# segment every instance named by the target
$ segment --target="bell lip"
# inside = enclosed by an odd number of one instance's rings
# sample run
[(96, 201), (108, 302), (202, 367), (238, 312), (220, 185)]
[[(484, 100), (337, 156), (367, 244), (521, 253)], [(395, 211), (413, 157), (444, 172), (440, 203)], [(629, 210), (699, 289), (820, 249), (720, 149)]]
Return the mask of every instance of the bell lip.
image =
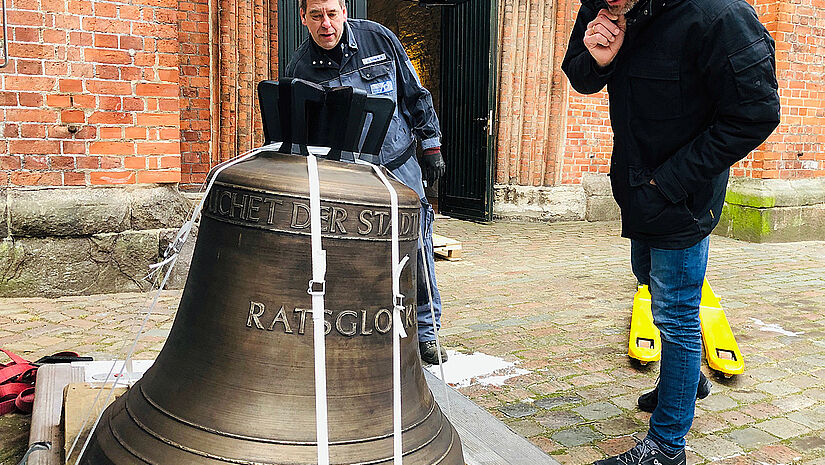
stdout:
[[(97, 453), (109, 458), (110, 454), (106, 452), (113, 446), (122, 450), (145, 463), (157, 463), (140, 448), (134, 448), (137, 444), (132, 436), (125, 436), (110, 423), (114, 409), (126, 415), (126, 419), (139, 433), (160, 442), (159, 446), (174, 449), (179, 453), (190, 454), (208, 460), (215, 460), (227, 463), (253, 463), (243, 458), (219, 455), (214, 452), (178, 443), (149, 428), (138, 419), (128, 406), (128, 397), (135, 394), (134, 390), (130, 390), (104, 413), (104, 417), (94, 432), (95, 437), (88, 452), (97, 449)], [(426, 440), (403, 451), (403, 456), (414, 460), (416, 455), (437, 445), (434, 450), (425, 454), (435, 453), (438, 457), (429, 457), (428, 463), (456, 465), (463, 464), (463, 449), (459, 435), (454, 425), (434, 402), (434, 411), (439, 417), (437, 428), (431, 430)], [(391, 464), (393, 459), (392, 454), (378, 457), (362, 457), (358, 462), (346, 462), (355, 465), (368, 465)], [(351, 446), (360, 444), (367, 445), (373, 440), (369, 438), (362, 439), (346, 444), (330, 444), (330, 446)], [(318, 445), (314, 442), (303, 444), (295, 444), (296, 447), (307, 447), (314, 449)], [(461, 458), (459, 462), (444, 462), (448, 460)], [(101, 434), (111, 438), (101, 438)], [(81, 463), (89, 463), (81, 458)]]

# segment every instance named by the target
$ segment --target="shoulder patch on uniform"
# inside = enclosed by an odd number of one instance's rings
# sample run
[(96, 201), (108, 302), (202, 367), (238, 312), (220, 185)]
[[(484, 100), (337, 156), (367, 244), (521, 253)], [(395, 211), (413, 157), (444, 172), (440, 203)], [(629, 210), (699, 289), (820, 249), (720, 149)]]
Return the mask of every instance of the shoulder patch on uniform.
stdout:
[(381, 54), (368, 57), (362, 59), (363, 65), (367, 65), (381, 61), (386, 60), (386, 54), (382, 53)]
[(380, 82), (374, 83), (370, 85), (370, 94), (383, 94), (391, 92), (394, 90), (393, 81), (391, 80), (388, 80)]

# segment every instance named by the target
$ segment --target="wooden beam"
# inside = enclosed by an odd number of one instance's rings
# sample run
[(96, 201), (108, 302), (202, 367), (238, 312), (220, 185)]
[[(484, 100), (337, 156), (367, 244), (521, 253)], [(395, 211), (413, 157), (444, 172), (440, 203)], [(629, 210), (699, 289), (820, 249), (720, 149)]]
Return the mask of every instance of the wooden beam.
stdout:
[(61, 420), (65, 385), (75, 382), (82, 382), (84, 378), (84, 369), (80, 367), (73, 367), (69, 364), (47, 364), (38, 368), (35, 391), (35, 402), (33, 408), (29, 442), (29, 446), (37, 442), (46, 442), (50, 443), (50, 449), (33, 451), (28, 459), (28, 465), (54, 465), (63, 464), (63, 453), (64, 435)]

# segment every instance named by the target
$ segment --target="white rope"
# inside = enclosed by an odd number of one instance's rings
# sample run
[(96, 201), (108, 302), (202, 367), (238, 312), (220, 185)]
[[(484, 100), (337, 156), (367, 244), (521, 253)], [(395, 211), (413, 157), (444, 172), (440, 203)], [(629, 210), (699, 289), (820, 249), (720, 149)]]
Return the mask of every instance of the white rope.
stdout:
[(312, 278), (309, 282), (308, 293), (312, 295), (312, 310), (314, 345), (315, 390), (316, 430), (318, 465), (329, 465), (329, 453), (327, 389), (325, 345), (324, 312), (325, 279), (326, 267), (326, 251), (322, 249), (321, 238), (320, 209), (320, 193), (317, 160), (311, 153), (307, 158), (310, 198), (310, 214), (312, 257)]
[[(148, 320), (152, 314), (160, 296), (166, 285), (179, 255), (182, 246), (187, 241), (192, 228), (218, 175), (227, 168), (250, 158), (264, 150), (277, 150), (280, 146), (280, 142), (251, 150), (235, 158), (216, 166), (210, 171), (211, 179), (207, 186), (199, 205), (194, 209), (189, 221), (185, 222), (176, 235), (175, 239), (166, 249), (163, 260), (150, 266), (150, 272), (147, 278), (151, 277), (169, 263), (169, 266), (143, 319), (136, 335), (118, 372), (114, 377), (114, 381), (102, 405), (108, 405), (118, 384), (123, 376), (124, 369), (130, 365), (138, 342), (144, 331)], [(87, 424), (94, 414), (95, 407), (104, 389), (101, 389), (88, 409), (83, 423), (79, 431), (84, 431)], [(89, 434), (86, 439), (75, 462), (78, 465), (90, 442), (93, 435)], [(96, 429), (106, 409), (101, 408), (94, 421), (91, 431)], [(69, 450), (66, 454), (67, 459), (71, 456), (79, 441), (80, 433), (73, 441)], [(113, 363), (103, 383), (104, 386), (109, 382), (116, 364)]]
[[(176, 254), (169, 267), (149, 309), (143, 319), (137, 335), (134, 339), (126, 357), (107, 395), (102, 405), (107, 406), (111, 400), (115, 389), (123, 376), (124, 368), (131, 360), (140, 337), (145, 329), (146, 324), (159, 298), (161, 292), (165, 286), (169, 278), (177, 260), (177, 254)], [(78, 465), (90, 442), (93, 435), (89, 434), (82, 447), (75, 465)], [(95, 431), (106, 408), (102, 408), (95, 421), (90, 431)], [(80, 436), (80, 433), (73, 443), (67, 457), (70, 455)], [(113, 364), (104, 382), (104, 386), (108, 381), (115, 364)], [(101, 395), (102, 390), (97, 395), (96, 400)], [(90, 407), (90, 413), (94, 411)], [(83, 431), (82, 427), (79, 431)], [(86, 423), (84, 421), (84, 428)]]
[[(422, 262), (424, 269), (424, 273), (426, 277), (426, 285), (428, 296), (428, 303), (430, 310), (434, 330), (439, 362), (439, 367), (444, 395), (444, 400), (446, 404), (447, 415), (451, 417), (451, 403), (449, 399), (449, 390), (445, 375), (444, 362), (441, 355), (440, 328), (436, 323), (431, 286), (429, 278), (432, 271), (428, 268), (427, 257), (423, 256), (426, 252), (423, 241), (423, 233), (418, 236), (418, 246), (422, 254)], [(400, 182), (400, 179), (388, 170), (391, 176)], [(358, 163), (370, 164), (360, 160)]]
[(398, 200), (397, 193), (379, 167), (371, 165), (374, 171), (390, 193), (391, 207), (392, 263), (393, 293), (393, 442), (394, 448), (393, 461), (394, 465), (402, 465), (403, 449), (402, 445), (401, 392), (401, 368), (400, 339), (407, 337), (401, 316), (401, 311), (404, 310), (403, 301), (404, 296), (400, 292), (400, 275), (409, 258), (408, 254), (399, 262)]
[[(433, 326), (439, 363), (439, 367), (448, 417), (451, 416), (451, 404), (449, 400), (449, 391), (446, 379), (444, 365), (444, 361), (441, 354), (440, 331), (439, 325), (436, 322), (432, 292), (430, 282), (430, 272), (427, 261), (427, 257), (422, 256), (422, 261), (424, 269), (429, 305)], [(419, 248), (422, 252), (422, 254), (426, 253), (423, 241), (423, 234), (419, 234)]]

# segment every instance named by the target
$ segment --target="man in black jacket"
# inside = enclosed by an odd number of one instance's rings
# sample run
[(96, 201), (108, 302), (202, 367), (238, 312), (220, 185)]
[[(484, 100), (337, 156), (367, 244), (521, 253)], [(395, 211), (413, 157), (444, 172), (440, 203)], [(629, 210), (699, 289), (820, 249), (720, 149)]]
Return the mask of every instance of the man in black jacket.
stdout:
[(626, 453), (596, 463), (607, 464), (685, 464), (685, 436), (692, 424), (701, 360), (699, 305), (707, 260), (708, 236), (720, 218), (730, 167), (763, 142), (779, 124), (779, 100), (775, 73), (774, 42), (750, 5), (743, 0), (583, 0), (562, 66), (574, 89), (585, 94), (596, 93), (607, 85), (614, 142), (610, 171), (613, 194), (622, 211), (622, 235), (631, 239), (631, 266), (639, 282), (650, 286), (654, 319), (663, 336), (658, 403), (651, 417), (647, 437)]

